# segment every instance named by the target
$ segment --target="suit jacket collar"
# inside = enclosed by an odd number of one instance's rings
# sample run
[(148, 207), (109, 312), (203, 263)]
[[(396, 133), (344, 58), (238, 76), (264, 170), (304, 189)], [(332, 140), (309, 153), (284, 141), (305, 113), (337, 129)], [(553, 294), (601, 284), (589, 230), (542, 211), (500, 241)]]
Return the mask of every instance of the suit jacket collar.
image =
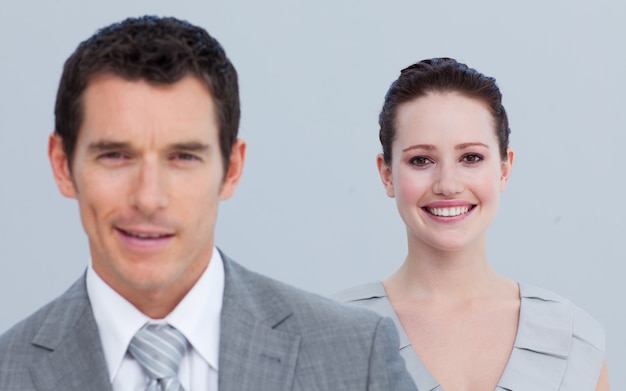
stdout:
[(108, 373), (96, 325), (86, 291), (85, 275), (58, 299), (51, 303), (43, 322), (38, 332), (32, 340), (33, 345), (48, 352), (37, 357), (30, 365), (30, 372), (36, 387), (42, 390), (56, 389), (63, 390), (81, 390), (110, 391), (111, 387), (107, 374)]
[(300, 341), (300, 336), (280, 330), (280, 325), (287, 321), (292, 314), (291, 308), (277, 295), (268, 279), (245, 269), (222, 254), (225, 273), (225, 285), (221, 321), (219, 380), (219, 391), (262, 390), (286, 390), (292, 388)]
[[(280, 326), (292, 316), (292, 308), (277, 295), (268, 279), (245, 269), (223, 254), (225, 282), (221, 321), (219, 367), (219, 391), (264, 390), (286, 390), (292, 388), (300, 342), (300, 336), (280, 330)], [(107, 368), (96, 324), (86, 290), (85, 275), (58, 299), (51, 303), (41, 327), (33, 339), (32, 344), (49, 352), (39, 356), (29, 368), (36, 388), (43, 390), (49, 389), (111, 391)]]

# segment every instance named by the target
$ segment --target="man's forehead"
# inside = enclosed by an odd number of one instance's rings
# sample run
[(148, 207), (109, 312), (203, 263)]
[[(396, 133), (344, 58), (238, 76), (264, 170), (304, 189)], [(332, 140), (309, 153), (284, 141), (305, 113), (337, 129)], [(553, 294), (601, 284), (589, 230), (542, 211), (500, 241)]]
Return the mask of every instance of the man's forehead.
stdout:
[[(83, 109), (92, 111), (96, 113), (105, 109), (116, 108), (121, 112), (137, 109), (143, 109), (160, 104), (165, 106), (160, 111), (156, 111), (155, 114), (179, 115), (183, 119), (192, 114), (204, 115), (208, 111), (215, 111), (213, 97), (202, 81), (194, 76), (187, 76), (173, 83), (154, 83), (142, 78), (136, 79), (127, 79), (111, 73), (98, 75), (90, 80), (84, 91), (82, 98)], [(96, 104), (90, 104), (93, 100)]]
[(78, 137), (88, 138), (90, 143), (98, 143), (102, 141), (109, 143), (136, 143), (155, 142), (171, 144), (175, 143), (184, 144), (194, 143), (209, 144), (214, 137), (218, 126), (212, 99), (200, 81), (193, 77), (188, 77), (169, 85), (153, 85), (142, 80), (130, 81), (111, 74), (100, 76), (92, 81), (85, 93), (83, 101), (84, 114)]

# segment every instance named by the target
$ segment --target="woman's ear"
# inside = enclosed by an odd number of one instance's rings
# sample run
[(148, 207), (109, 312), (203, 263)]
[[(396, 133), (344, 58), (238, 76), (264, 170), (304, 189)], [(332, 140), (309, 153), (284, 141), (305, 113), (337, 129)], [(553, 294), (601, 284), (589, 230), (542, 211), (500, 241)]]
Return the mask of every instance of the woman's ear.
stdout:
[(384, 188), (385, 186), (386, 193), (388, 197), (395, 198), (395, 192), (393, 184), (392, 171), (390, 166), (385, 161), (382, 153), (377, 155), (377, 166)]
[(505, 190), (505, 189), (511, 174), (514, 158), (514, 152), (511, 148), (507, 148), (506, 160), (505, 158), (501, 164), (500, 192)]

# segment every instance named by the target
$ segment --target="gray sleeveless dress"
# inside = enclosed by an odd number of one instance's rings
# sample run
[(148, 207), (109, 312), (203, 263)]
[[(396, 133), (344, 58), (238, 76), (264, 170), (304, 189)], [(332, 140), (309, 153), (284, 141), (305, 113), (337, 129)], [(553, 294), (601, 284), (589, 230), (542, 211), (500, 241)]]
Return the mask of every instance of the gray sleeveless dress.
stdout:
[[(604, 359), (605, 339), (604, 330), (601, 325), (585, 312), (567, 300), (549, 291), (528, 285), (519, 284), (521, 300), (519, 323), (513, 350), (495, 391), (594, 391)], [(404, 359), (408, 370), (420, 391), (443, 391), (442, 387), (430, 373), (412, 348), (409, 340), (388, 298), (381, 282), (374, 282), (345, 290), (334, 295), (336, 300), (370, 309), (392, 319), (398, 330), (400, 342), (400, 354)]]

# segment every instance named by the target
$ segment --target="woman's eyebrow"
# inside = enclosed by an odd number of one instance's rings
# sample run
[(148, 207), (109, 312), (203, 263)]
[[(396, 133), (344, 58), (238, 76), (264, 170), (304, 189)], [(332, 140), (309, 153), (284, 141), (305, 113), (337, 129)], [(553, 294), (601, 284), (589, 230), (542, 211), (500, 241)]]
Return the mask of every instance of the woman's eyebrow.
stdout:
[(422, 149), (428, 151), (434, 150), (436, 149), (434, 145), (428, 144), (418, 144), (416, 145), (412, 145), (403, 149), (402, 152), (411, 151), (409, 150), (418, 149)]
[(488, 145), (481, 142), (466, 142), (468, 143), (463, 143), (456, 146), (455, 149), (459, 150), (469, 148), (469, 147), (480, 146), (484, 147), (488, 149), (489, 147)]

